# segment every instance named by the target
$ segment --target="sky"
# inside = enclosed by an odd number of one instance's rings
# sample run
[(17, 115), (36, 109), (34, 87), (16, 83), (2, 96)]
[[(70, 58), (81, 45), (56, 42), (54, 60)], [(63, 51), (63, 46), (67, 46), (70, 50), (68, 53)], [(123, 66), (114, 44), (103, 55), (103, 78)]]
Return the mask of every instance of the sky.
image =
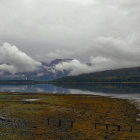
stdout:
[[(89, 72), (128, 67), (140, 66), (140, 29), (139, 25), (140, 21), (140, 0), (20, 0), (0, 0), (0, 55), (0, 70), (8, 70), (12, 73), (31, 70), (32, 71), (41, 65), (40, 61), (49, 62), (54, 59), (59, 58), (70, 58), (75, 59), (69, 62), (65, 62), (60, 64), (55, 67), (58, 70), (64, 70), (71, 69), (71, 75)], [(11, 49), (14, 53), (9, 53)], [(84, 64), (89, 62), (91, 65)], [(27, 65), (25, 60), (28, 60)], [(14, 55), (18, 57), (13, 58)], [(23, 62), (25, 66), (23, 67)]]

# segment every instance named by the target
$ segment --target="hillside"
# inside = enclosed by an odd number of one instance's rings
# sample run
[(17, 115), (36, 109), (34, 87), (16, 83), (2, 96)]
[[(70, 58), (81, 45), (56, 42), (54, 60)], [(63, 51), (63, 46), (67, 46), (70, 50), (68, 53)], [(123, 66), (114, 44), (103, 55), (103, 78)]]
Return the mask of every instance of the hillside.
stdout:
[(136, 67), (134, 68), (126, 68), (114, 70), (110, 70), (98, 72), (91, 73), (87, 74), (83, 74), (75, 76), (66, 76), (62, 78), (54, 80), (53, 82), (60, 83), (61, 81), (61, 83), (74, 82), (78, 83), (93, 82), (140, 82), (140, 67)]

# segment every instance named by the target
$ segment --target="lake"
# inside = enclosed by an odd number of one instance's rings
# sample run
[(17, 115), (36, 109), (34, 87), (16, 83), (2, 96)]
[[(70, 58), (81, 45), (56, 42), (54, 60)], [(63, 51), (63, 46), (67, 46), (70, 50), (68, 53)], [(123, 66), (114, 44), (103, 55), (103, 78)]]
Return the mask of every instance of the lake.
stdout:
[(89, 94), (94, 95), (109, 96), (113, 97), (129, 99), (133, 99), (139, 101), (140, 101), (140, 85), (138, 84), (65, 84), (61, 85), (41, 84), (38, 84), (34, 85), (0, 85), (0, 92), (23, 92), (40, 93), (49, 93), (62, 94), (60, 93), (67, 94)]

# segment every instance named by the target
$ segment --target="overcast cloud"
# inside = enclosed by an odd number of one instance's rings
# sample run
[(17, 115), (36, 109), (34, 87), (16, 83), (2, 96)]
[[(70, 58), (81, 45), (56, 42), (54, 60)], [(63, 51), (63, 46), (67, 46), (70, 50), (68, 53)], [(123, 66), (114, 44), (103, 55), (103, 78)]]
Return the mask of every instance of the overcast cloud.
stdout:
[[(140, 20), (140, 0), (21, 0), (23, 1), (15, 0), (0, 0), (0, 41), (1, 45), (5, 42), (16, 45), (19, 49), (25, 52), (32, 57), (33, 65), (38, 66), (39, 64), (38, 61), (43, 60), (47, 62), (53, 59), (58, 58), (72, 58), (75, 59), (68, 64), (66, 62), (55, 67), (60, 70), (71, 69), (71, 75), (75, 74), (102, 70), (136, 66), (140, 66), (140, 30), (139, 26)], [(16, 64), (16, 70), (12, 63), (11, 65), (1, 65), (0, 68), (3, 69), (14, 69), (13, 71), (19, 71)], [(91, 66), (84, 64), (86, 62), (91, 63)], [(2, 61), (7, 61), (3, 64), (9, 63), (6, 59)], [(36, 62), (34, 59), (38, 60)], [(33, 66), (32, 70), (35, 68)]]
[(6, 43), (4, 43), (0, 48), (0, 70), (8, 71), (9, 72), (13, 74), (17, 73), (18, 72), (27, 72), (36, 70), (39, 67), (37, 66), (41, 66), (41, 63), (36, 61), (26, 54), (18, 49), (16, 46), (11, 46), (10, 44)]

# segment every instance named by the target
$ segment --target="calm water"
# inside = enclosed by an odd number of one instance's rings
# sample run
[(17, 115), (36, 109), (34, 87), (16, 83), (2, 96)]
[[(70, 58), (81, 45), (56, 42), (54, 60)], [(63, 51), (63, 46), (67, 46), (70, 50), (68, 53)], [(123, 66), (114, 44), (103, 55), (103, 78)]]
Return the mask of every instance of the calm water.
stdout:
[(134, 99), (135, 100), (140, 101), (140, 85), (138, 84), (127, 84), (123, 85), (119, 84), (82, 84), (77, 84), (67, 85), (69, 84), (61, 85), (57, 85), (41, 84), (39, 85), (0, 85), (0, 92), (26, 92), (43, 93), (55, 93), (62, 94), (60, 93), (71, 94), (90, 94), (95, 95), (110, 96), (120, 98)]

